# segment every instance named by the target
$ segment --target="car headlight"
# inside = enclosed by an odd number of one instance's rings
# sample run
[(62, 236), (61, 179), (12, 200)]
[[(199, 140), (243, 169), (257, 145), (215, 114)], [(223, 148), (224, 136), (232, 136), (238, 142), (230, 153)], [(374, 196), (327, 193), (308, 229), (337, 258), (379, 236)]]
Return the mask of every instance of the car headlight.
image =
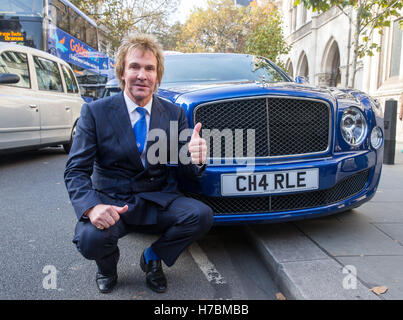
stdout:
[(373, 128), (371, 134), (371, 145), (372, 145), (374, 149), (379, 149), (381, 146), (383, 141), (383, 137), (382, 130), (380, 129), (381, 128), (377, 126)]
[(364, 115), (360, 109), (356, 107), (350, 107), (345, 110), (341, 119), (341, 123), (340, 125), (343, 138), (349, 145), (354, 146), (358, 146), (363, 142), (367, 135), (367, 123)]

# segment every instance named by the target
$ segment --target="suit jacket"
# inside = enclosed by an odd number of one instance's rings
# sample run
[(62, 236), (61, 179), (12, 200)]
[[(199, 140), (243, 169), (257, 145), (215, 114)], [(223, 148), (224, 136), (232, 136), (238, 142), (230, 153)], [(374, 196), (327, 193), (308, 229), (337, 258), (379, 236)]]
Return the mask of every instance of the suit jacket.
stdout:
[[(120, 216), (126, 223), (139, 225), (146, 224), (155, 224), (157, 220), (157, 209), (164, 209), (181, 194), (178, 189), (177, 174), (185, 175), (192, 180), (202, 175), (204, 169), (192, 164), (183, 165), (179, 160), (178, 166), (171, 166), (163, 163), (151, 164), (147, 161), (144, 167), (136, 143), (123, 93), (83, 105), (80, 118), (77, 125), (73, 143), (66, 165), (64, 176), (67, 189), (78, 219), (83, 218), (84, 212), (98, 204), (110, 204), (120, 206), (128, 204), (129, 210)], [(170, 137), (170, 121), (178, 121), (178, 131), (188, 128), (188, 124), (184, 109), (162, 99), (154, 95), (153, 100), (149, 130), (160, 128), (166, 133), (168, 156), (170, 152), (170, 140), (178, 137)], [(179, 141), (177, 152), (187, 143)], [(152, 142), (148, 141), (146, 152), (157, 141)]]

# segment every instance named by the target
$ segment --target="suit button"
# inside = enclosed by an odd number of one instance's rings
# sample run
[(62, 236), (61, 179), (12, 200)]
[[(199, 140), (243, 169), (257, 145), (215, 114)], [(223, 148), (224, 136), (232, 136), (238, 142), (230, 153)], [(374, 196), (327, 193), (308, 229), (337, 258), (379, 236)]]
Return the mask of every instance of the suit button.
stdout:
[(150, 181), (154, 181), (154, 177), (152, 177), (151, 176)]

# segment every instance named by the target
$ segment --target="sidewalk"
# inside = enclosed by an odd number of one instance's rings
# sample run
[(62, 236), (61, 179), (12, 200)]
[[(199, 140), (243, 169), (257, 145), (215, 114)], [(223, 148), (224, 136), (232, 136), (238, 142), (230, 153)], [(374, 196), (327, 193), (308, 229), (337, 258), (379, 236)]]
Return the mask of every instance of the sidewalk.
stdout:
[[(397, 144), (395, 158), (395, 165), (384, 165), (378, 190), (373, 199), (360, 207), (347, 212), (317, 219), (277, 224), (253, 225), (247, 227), (247, 232), (268, 267), (272, 272), (275, 281), (284, 295), (289, 299), (328, 299), (332, 300), (383, 299), (403, 299), (403, 152), (403, 144)], [(370, 290), (376, 287), (387, 287), (387, 292), (376, 294)]]

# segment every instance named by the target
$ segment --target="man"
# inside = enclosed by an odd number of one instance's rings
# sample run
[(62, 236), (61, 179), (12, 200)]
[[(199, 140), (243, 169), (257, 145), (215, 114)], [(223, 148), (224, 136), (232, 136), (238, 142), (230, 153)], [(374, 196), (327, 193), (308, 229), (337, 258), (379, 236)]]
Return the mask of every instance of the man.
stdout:
[[(161, 81), (164, 69), (164, 59), (161, 47), (152, 37), (145, 35), (131, 35), (122, 42), (116, 57), (116, 75), (123, 92), (114, 96), (83, 105), (72, 147), (65, 169), (65, 183), (78, 220), (73, 241), (82, 255), (88, 259), (95, 260), (98, 268), (95, 281), (101, 293), (110, 292), (117, 283), (117, 264), (119, 257), (118, 239), (131, 232), (154, 232), (162, 234), (160, 238), (144, 251), (140, 258), (140, 267), (146, 274), (146, 283), (153, 290), (160, 293), (166, 291), (167, 283), (162, 267), (161, 260), (168, 266), (172, 266), (180, 254), (193, 242), (201, 237), (211, 228), (213, 221), (212, 210), (201, 202), (184, 196), (178, 191), (177, 174), (193, 179), (201, 176), (205, 168), (206, 154), (206, 141), (199, 136), (201, 124), (196, 124), (188, 146), (191, 162), (187, 164), (179, 162), (177, 167), (148, 161), (147, 151), (152, 143), (145, 138), (151, 130), (158, 129), (166, 133), (166, 144), (170, 147), (170, 124), (176, 122), (179, 132), (188, 128), (184, 109), (157, 97), (154, 93)], [(187, 143), (179, 141), (178, 152)]]

